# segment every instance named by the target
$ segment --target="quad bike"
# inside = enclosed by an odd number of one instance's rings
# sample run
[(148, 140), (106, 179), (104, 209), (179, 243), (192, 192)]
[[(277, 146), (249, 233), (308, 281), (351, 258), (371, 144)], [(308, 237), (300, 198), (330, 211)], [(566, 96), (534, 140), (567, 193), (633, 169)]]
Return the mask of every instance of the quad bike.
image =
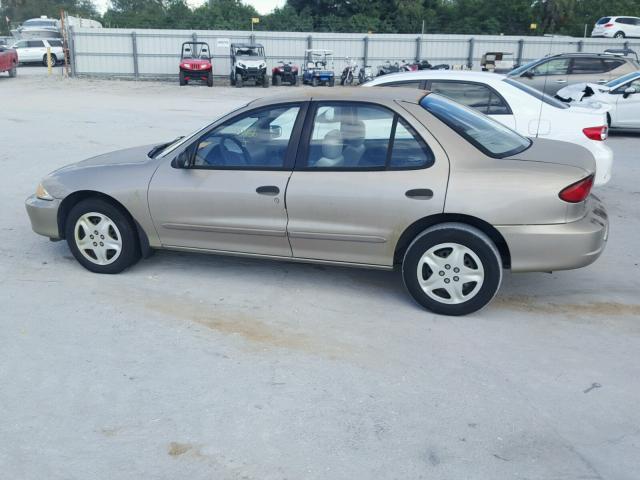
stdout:
[(235, 85), (237, 88), (241, 88), (247, 81), (252, 82), (256, 85), (261, 85), (265, 88), (269, 87), (269, 79), (267, 73), (266, 59), (264, 48), (261, 44), (240, 44), (232, 43), (230, 46), (231, 66), (230, 79), (231, 85)]
[(351, 59), (347, 57), (347, 64), (342, 73), (340, 83), (342, 85), (352, 85), (354, 81), (355, 75), (358, 65), (354, 63)]
[(299, 71), (298, 66), (294, 65), (290, 62), (279, 61), (277, 66), (272, 69), (272, 83), (275, 87), (283, 84), (281, 83), (287, 83), (292, 86), (298, 86), (298, 73)]
[(205, 82), (209, 87), (213, 87), (213, 73), (209, 45), (205, 42), (195, 42), (191, 41), (182, 43), (180, 64), (179, 65), (179, 82), (180, 86), (187, 85), (189, 81), (195, 80)]

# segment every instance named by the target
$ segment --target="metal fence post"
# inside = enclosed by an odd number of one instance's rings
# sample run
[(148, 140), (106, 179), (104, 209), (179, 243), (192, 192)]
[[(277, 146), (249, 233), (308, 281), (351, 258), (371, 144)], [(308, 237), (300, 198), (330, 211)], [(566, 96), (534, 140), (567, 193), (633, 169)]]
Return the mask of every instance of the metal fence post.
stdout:
[(523, 56), (524, 44), (524, 39), (520, 39), (518, 42), (518, 46), (516, 62), (516, 66), (518, 66), (522, 65)]
[(313, 40), (312, 35), (308, 35), (307, 40), (307, 49), (312, 49), (313, 47)]
[(193, 32), (192, 35), (192, 40), (193, 42), (197, 42), (198, 40), (197, 33)]
[(254, 34), (252, 33), (250, 36), (250, 44), (253, 45), (256, 43), (256, 38)]
[(474, 51), (474, 47), (475, 41), (473, 37), (469, 39), (468, 59), (467, 64), (469, 69), (473, 69)]
[(370, 37), (366, 36), (363, 39), (364, 46), (363, 47), (363, 66), (367, 66), (368, 62), (369, 54), (369, 38)]
[(415, 58), (416, 62), (420, 62), (421, 60), (421, 48), (422, 40), (420, 36), (418, 37), (416, 37), (416, 49)]
[(580, 39), (577, 43), (577, 52), (582, 52), (583, 50), (584, 42), (581, 40)]
[(131, 34), (132, 44), (133, 64), (134, 76), (137, 80), (139, 77), (139, 70), (138, 59), (137, 42), (136, 33), (134, 30)]
[(75, 34), (73, 26), (69, 26), (68, 32), (69, 30), (68, 46), (70, 59), (71, 77), (76, 76), (77, 71), (76, 66), (76, 62), (75, 39)]

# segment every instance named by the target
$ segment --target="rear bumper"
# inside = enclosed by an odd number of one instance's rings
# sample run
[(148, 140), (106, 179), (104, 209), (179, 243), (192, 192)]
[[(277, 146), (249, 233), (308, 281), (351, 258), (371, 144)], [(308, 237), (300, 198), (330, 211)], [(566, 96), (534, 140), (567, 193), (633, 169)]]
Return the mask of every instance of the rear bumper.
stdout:
[(58, 211), (61, 201), (56, 199), (51, 201), (38, 199), (34, 194), (26, 199), (25, 204), (28, 215), (30, 219), (31, 225), (34, 232), (52, 239), (61, 239), (58, 227)]
[(496, 227), (504, 237), (509, 248), (511, 259), (511, 270), (515, 272), (538, 271), (550, 271), (574, 269), (586, 266), (594, 262), (601, 254), (605, 247), (609, 232), (609, 223), (605, 208), (596, 196), (592, 195), (587, 201), (586, 210), (586, 215), (578, 221), (564, 224), (498, 226)]
[(597, 186), (606, 184), (610, 181), (612, 173), (613, 161), (614, 155), (612, 149), (602, 142), (590, 140), (591, 145), (589, 149), (594, 156), (596, 163), (595, 185)]

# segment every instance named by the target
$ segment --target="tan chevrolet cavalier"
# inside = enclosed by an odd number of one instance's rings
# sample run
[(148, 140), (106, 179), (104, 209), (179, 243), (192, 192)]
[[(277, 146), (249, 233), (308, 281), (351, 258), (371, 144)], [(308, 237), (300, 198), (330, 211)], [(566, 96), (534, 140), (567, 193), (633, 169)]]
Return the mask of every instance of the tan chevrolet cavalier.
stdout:
[(301, 91), (254, 101), (189, 136), (167, 144), (129, 149), (95, 157), (57, 170), (45, 178), (25, 204), (35, 232), (53, 239), (66, 239), (75, 258), (89, 270), (99, 273), (119, 273), (156, 248), (249, 256), (387, 269), (401, 266), (406, 288), (416, 301), (434, 312), (451, 315), (468, 314), (486, 305), (498, 291), (504, 268), (515, 272), (572, 269), (592, 264), (602, 252), (608, 235), (608, 220), (602, 203), (590, 193), (595, 171), (594, 157), (582, 147), (558, 141), (527, 139), (485, 116), (438, 95), (414, 89), (374, 88), (342, 91)]

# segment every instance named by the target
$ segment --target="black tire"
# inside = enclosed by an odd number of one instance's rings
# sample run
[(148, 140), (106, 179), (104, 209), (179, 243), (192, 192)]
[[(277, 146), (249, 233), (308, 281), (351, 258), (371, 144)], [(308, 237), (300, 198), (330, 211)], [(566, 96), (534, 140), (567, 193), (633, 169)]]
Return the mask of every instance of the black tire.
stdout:
[(346, 78), (343, 76), (342, 76), (340, 81), (340, 85), (343, 86), (345, 85)]
[(282, 77), (279, 75), (273, 75), (272, 80), (274, 86), (281, 86), (282, 82)]
[(319, 84), (319, 79), (316, 77), (315, 76), (312, 80), (312, 85), (313, 87), (317, 87)]
[(270, 80), (269, 82), (269, 77), (266, 75), (265, 74), (262, 78), (262, 87), (265, 88), (269, 88)]
[(624, 32), (623, 31), (619, 31), (614, 34), (614, 38), (625, 38), (626, 36)]
[(187, 80), (186, 80), (184, 72), (180, 71), (179, 76), (179, 84), (180, 86), (184, 86), (187, 85)]
[(207, 82), (206, 82), (208, 87), (213, 87), (213, 76), (212, 72), (209, 72), (207, 78)]
[(292, 86), (296, 86), (296, 87), (300, 85), (300, 80), (298, 75), (294, 75), (293, 77)]
[[(402, 272), (405, 285), (412, 297), (420, 304), (434, 313), (454, 316), (470, 314), (486, 306), (498, 291), (502, 278), (502, 262), (499, 252), (488, 236), (476, 228), (460, 223), (445, 223), (428, 228), (416, 237), (406, 251), (402, 265)], [(426, 263), (418, 273), (418, 267), (423, 256), (428, 250), (442, 244), (456, 244), (476, 256), (481, 265), (468, 253), (463, 253), (460, 265), (454, 262), (445, 264), (440, 271), (434, 271)], [(483, 283), (478, 287), (478, 282), (454, 283), (463, 280), (464, 270), (472, 271), (483, 268)], [(419, 275), (423, 281), (428, 281), (433, 274), (435, 279), (442, 277), (443, 287), (432, 289), (430, 297), (420, 285)], [(455, 303), (447, 303), (447, 298), (452, 299), (448, 289), (457, 286), (462, 296), (468, 295), (470, 299)], [(436, 256), (446, 261), (453, 251), (447, 247), (433, 251)]]
[[(80, 202), (73, 207), (67, 216), (65, 228), (65, 236), (70, 249), (77, 261), (88, 270), (95, 273), (108, 274), (115, 274), (124, 270), (138, 261), (141, 255), (139, 243), (136, 229), (129, 217), (119, 208), (107, 201), (99, 198), (90, 198)], [(122, 246), (118, 257), (110, 263), (102, 265), (89, 260), (81, 251), (75, 240), (75, 231), (76, 223), (81, 216), (94, 212), (106, 216), (117, 228)], [(114, 230), (114, 238), (118, 237)], [(116, 255), (112, 253), (111, 258)]]
[[(42, 62), (43, 66), (48, 67), (47, 55), (45, 54), (43, 57)], [(53, 66), (55, 65), (55, 61), (54, 60), (55, 57), (52, 53), (51, 57), (52, 65)]]
[(10, 78), (15, 78), (17, 75), (17, 67), (15, 66), (9, 70), (8, 73)]
[(328, 82), (328, 86), (330, 87), (334, 87), (335, 83), (335, 78), (331, 78)]
[(238, 88), (242, 88), (243, 84), (243, 79), (241, 74), (237, 73), (236, 72), (235, 79), (235, 87)]

